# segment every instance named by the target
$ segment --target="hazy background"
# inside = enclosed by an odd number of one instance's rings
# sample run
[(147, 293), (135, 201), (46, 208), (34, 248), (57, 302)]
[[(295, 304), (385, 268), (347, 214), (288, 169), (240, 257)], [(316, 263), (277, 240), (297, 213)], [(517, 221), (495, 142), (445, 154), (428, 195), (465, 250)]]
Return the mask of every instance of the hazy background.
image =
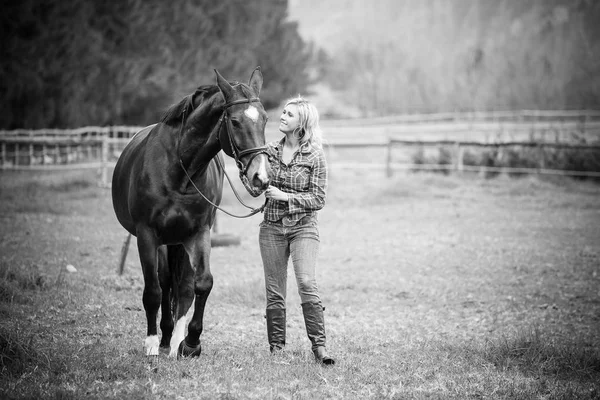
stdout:
[(348, 106), (368, 115), (394, 114), (408, 112), (467, 110), (599, 108), (600, 102), (600, 2), (581, 0), (380, 0), (369, 2), (357, 0), (291, 0), (290, 15), (298, 20), (301, 35), (326, 51), (328, 61), (321, 64), (325, 82), (334, 89), (343, 93)]
[(230, 80), (247, 81), (254, 66), (260, 65), (266, 80), (261, 98), (268, 110), (278, 108), (282, 100), (299, 92), (315, 100), (325, 117), (352, 117), (462, 110), (553, 109), (600, 108), (600, 2), (584, 0), (379, 0), (367, 2), (358, 0), (220, 0), (183, 0), (171, 3), (160, 0), (105, 2), (90, 0), (4, 0), (0, 20), (3, 32), (0, 53), (0, 97), (3, 105), (0, 128), (69, 128), (90, 125), (146, 125), (156, 121), (167, 106), (201, 85), (214, 83), (214, 67)]

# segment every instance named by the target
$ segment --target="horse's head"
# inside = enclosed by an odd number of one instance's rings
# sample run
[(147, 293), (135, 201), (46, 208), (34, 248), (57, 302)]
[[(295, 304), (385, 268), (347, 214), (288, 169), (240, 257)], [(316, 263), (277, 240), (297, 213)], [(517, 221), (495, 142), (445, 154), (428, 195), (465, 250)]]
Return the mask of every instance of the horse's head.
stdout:
[(270, 171), (265, 144), (265, 128), (267, 120), (267, 115), (258, 97), (263, 83), (263, 78), (259, 67), (253, 71), (248, 84), (237, 83), (232, 85), (215, 70), (218, 86), (224, 97), (223, 129), (219, 132), (219, 141), (224, 152), (235, 160), (240, 173), (240, 178), (249, 193), (255, 197), (261, 194), (269, 186)]

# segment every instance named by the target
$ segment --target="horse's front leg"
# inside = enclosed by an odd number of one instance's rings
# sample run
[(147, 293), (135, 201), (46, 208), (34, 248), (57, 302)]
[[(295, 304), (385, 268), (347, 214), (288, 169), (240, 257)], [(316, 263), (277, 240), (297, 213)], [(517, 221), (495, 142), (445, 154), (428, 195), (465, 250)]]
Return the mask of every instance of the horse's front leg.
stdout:
[(178, 350), (178, 355), (185, 357), (196, 357), (200, 355), (201, 351), (200, 336), (203, 330), (203, 321), (205, 305), (213, 285), (213, 278), (210, 269), (209, 263), (211, 246), (210, 237), (210, 230), (207, 228), (199, 232), (195, 237), (184, 244), (186, 251), (188, 254), (193, 271), (194, 289), (195, 302), (193, 315), (188, 327), (188, 334), (181, 343)]
[(146, 313), (147, 323), (147, 334), (144, 345), (147, 356), (158, 356), (159, 352), (159, 341), (157, 331), (157, 315), (161, 302), (161, 288), (159, 283), (158, 270), (159, 259), (158, 258), (158, 252), (159, 242), (153, 230), (147, 227), (138, 227), (136, 234), (139, 254), (144, 278), (143, 305)]

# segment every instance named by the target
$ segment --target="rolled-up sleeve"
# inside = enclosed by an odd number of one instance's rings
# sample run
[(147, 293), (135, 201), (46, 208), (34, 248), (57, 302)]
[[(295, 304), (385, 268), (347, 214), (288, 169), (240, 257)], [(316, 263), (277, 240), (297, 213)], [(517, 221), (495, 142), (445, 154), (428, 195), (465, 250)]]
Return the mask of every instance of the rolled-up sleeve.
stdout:
[(327, 163), (323, 151), (317, 151), (313, 164), (310, 171), (310, 175), (308, 191), (304, 192), (288, 193), (288, 214), (310, 211), (316, 211), (322, 209), (325, 204), (328, 181), (328, 176)]

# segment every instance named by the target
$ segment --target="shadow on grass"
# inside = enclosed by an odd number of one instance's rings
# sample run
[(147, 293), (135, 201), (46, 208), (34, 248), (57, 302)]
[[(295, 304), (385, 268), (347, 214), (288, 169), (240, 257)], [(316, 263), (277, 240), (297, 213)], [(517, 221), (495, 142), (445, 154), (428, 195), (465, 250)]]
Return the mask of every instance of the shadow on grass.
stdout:
[(50, 339), (41, 344), (34, 333), (20, 329), (11, 331), (0, 325), (0, 381), (6, 390), (0, 390), (0, 398), (15, 398), (73, 399), (102, 397), (119, 398), (122, 394), (127, 398), (148, 398), (151, 394), (150, 390), (145, 384), (151, 372), (141, 354), (134, 355), (121, 352), (115, 348), (108, 347), (103, 343), (97, 342), (78, 347), (56, 334)]
[(588, 345), (575, 343), (566, 344), (556, 343), (543, 337), (538, 330), (529, 332), (523, 332), (513, 337), (487, 342), (481, 352), (481, 356), (501, 370), (517, 370), (525, 375), (534, 376), (542, 375), (563, 380), (591, 381), (600, 382), (600, 352)]
[(0, 377), (6, 375), (12, 377), (16, 377), (22, 375), (28, 366), (34, 364), (37, 357), (37, 353), (31, 344), (31, 340), (27, 341), (20, 337), (17, 333), (8, 331), (4, 328), (0, 326)]
[[(35, 304), (40, 298), (35, 294), (56, 289), (59, 296), (64, 284), (64, 273), (54, 276), (43, 274), (40, 268), (35, 264), (15, 266), (3, 261), (0, 265), (0, 305), (3, 313), (0, 323), (0, 398), (5, 399), (17, 398), (74, 399), (108, 396), (114, 398), (148, 398), (151, 394), (146, 386), (148, 368), (141, 353), (135, 354), (124, 352), (99, 340), (91, 341), (85, 337), (66, 333), (65, 329), (60, 329), (61, 324), (55, 325), (56, 330), (49, 325), (41, 326), (23, 316), (23, 305)], [(29, 308), (25, 315), (35, 310), (42, 314), (48, 305), (43, 303), (33, 309)], [(123, 396), (119, 395), (124, 391), (128, 394)], [(122, 382), (131, 382), (124, 386)], [(106, 392), (108, 385), (110, 390)]]

